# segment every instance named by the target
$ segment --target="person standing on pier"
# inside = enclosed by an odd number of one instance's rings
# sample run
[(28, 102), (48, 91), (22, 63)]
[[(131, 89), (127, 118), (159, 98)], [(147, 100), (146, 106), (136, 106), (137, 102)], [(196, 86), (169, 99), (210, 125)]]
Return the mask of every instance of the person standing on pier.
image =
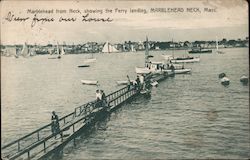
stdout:
[(136, 89), (139, 90), (140, 88), (140, 82), (139, 75), (137, 75), (136, 82)]
[(105, 94), (103, 90), (101, 90), (101, 95), (102, 105), (103, 107), (107, 107), (107, 99)]
[(56, 139), (56, 137), (57, 133), (60, 132), (60, 128), (58, 115), (54, 112), (56, 111), (54, 111), (53, 110), (51, 119), (52, 123), (51, 126), (53, 136), (54, 134)]
[(127, 74), (128, 81), (127, 86), (128, 90), (130, 90), (131, 82), (129, 76)]
[(139, 78), (140, 82), (140, 88), (141, 90), (144, 86), (145, 85), (144, 80), (145, 79), (143, 73), (142, 76), (141, 74)]
[(101, 92), (98, 88), (98, 90), (96, 90), (96, 107), (100, 107), (102, 104), (100, 103), (102, 103), (101, 99), (102, 101), (102, 97)]

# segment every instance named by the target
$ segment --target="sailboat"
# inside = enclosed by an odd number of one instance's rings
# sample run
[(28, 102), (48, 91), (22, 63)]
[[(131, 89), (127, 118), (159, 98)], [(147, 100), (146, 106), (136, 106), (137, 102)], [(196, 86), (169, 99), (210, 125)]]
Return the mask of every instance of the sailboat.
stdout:
[(65, 52), (62, 45), (61, 50), (59, 49), (59, 45), (57, 42), (57, 46), (56, 51), (57, 57), (51, 57), (47, 59), (60, 59), (62, 56), (63, 54), (64, 56)]
[(25, 42), (21, 51), (20, 55), (26, 58), (26, 57), (30, 56), (30, 51), (28, 47), (26, 42)]
[(57, 51), (58, 57), (56, 58), (60, 59), (62, 56), (63, 54), (64, 56), (65, 52), (62, 45), (61, 50), (59, 50), (59, 46), (57, 44)]
[(151, 72), (148, 66), (149, 60), (149, 56), (148, 41), (148, 37), (146, 37), (146, 41), (145, 56), (145, 67), (136, 67), (135, 70), (137, 74), (149, 74)]
[(131, 47), (131, 52), (136, 52), (136, 50), (132, 44)]
[(106, 42), (102, 50), (102, 53), (112, 53), (119, 52), (115, 47), (108, 42)]
[(223, 51), (219, 51), (218, 42), (217, 36), (216, 38), (216, 53), (220, 54), (224, 54), (224, 52)]

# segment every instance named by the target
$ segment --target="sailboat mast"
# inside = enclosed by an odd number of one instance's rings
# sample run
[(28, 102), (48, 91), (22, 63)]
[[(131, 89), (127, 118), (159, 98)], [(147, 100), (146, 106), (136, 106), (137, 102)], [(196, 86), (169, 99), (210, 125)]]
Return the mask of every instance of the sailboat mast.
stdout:
[(148, 41), (148, 37), (146, 37), (146, 41), (145, 54), (145, 68), (147, 66), (149, 55)]
[(218, 40), (216, 36), (216, 48), (218, 52)]
[(172, 40), (173, 48), (172, 53), (173, 59), (174, 57), (175, 45), (173, 41), (173, 37)]

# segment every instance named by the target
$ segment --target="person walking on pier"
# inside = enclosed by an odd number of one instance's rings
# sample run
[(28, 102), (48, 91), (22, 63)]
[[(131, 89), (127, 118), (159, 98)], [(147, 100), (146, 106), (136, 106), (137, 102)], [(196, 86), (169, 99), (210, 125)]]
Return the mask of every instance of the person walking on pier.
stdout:
[(51, 125), (52, 133), (55, 137), (56, 138), (57, 133), (60, 132), (60, 128), (58, 115), (54, 112), (56, 111), (54, 111), (53, 110), (51, 119), (52, 123)]

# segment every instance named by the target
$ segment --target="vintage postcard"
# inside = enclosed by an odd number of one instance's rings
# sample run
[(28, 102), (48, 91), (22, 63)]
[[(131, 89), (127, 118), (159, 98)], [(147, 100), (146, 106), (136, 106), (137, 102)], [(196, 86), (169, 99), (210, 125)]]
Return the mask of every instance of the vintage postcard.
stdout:
[(249, 124), (249, 40), (248, 1), (242, 0), (142, 0), (62, 1), (26, 1), (4, 0), (0, 2), (1, 27), (1, 132), (1, 159), (58, 159), (62, 160), (97, 159), (250, 159)]

